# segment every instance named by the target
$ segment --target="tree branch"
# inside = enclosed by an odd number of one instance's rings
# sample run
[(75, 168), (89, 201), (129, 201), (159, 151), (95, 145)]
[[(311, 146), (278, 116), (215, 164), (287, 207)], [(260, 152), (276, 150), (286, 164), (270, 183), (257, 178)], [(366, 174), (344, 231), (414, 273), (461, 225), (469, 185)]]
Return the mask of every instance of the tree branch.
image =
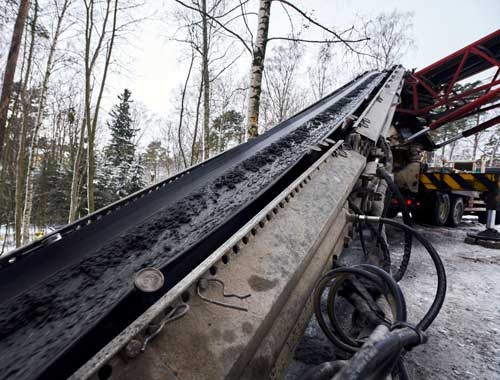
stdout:
[(216, 23), (223, 29), (235, 37), (240, 40), (240, 41), (248, 51), (252, 54), (252, 50), (251, 49), (243, 38), (233, 31), (228, 28), (218, 20), (212, 16), (205, 12), (202, 12), (202, 10), (198, 9), (187, 4), (179, 0), (173, 0), (176, 2), (187, 8), (205, 15), (208, 18), (212, 20)]
[(348, 49), (358, 54), (367, 54), (358, 51), (351, 46), (350, 43), (355, 43), (365, 41), (370, 39), (367, 37), (357, 40), (347, 40), (341, 37), (341, 35), (334, 31), (326, 27), (315, 20), (309, 16), (303, 11), (299, 8), (293, 4), (285, 0), (274, 0), (286, 5), (290, 7), (300, 14), (300, 15), (313, 24), (320, 28), (336, 37), (339, 41), (349, 48)]
[[(343, 43), (343, 41), (337, 40), (327, 40), (329, 39), (323, 40), (314, 40), (298, 38), (288, 37), (271, 37), (267, 39), (268, 42), (274, 40), (283, 40), (296, 42), (317, 43), (323, 43), (327, 44), (338, 43)], [(361, 39), (357, 40), (353, 40), (353, 42), (361, 42), (365, 40), (366, 39)]]

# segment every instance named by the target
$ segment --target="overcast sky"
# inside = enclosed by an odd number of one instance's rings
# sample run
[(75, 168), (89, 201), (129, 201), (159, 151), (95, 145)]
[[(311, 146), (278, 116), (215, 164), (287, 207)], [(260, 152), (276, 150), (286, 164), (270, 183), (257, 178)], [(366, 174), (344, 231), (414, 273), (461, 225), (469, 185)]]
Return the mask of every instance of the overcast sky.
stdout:
[[(401, 63), (408, 68), (422, 68), (493, 31), (500, 27), (500, 0), (356, 0), (297, 0), (293, 2), (305, 10), (313, 11), (314, 17), (325, 25), (334, 27), (337, 31), (349, 27), (353, 22), (357, 14), (368, 16), (395, 9), (414, 12), (414, 24), (413, 35), (416, 45), (415, 50), (408, 53)], [(130, 56), (130, 74), (123, 73), (114, 77), (109, 83), (111, 93), (117, 93), (125, 87), (130, 88), (136, 100), (143, 103), (152, 110), (159, 113), (166, 113), (171, 107), (172, 92), (184, 78), (184, 66), (178, 62), (179, 54), (175, 45), (167, 40), (166, 35), (173, 31), (174, 25), (169, 25), (168, 18), (162, 15), (174, 6), (174, 0), (164, 0), (153, 3), (159, 8), (154, 11), (159, 20), (141, 23), (136, 38), (127, 49)], [(274, 4), (272, 10), (270, 35), (288, 29), (288, 23), (278, 5)], [(249, 60), (242, 60), (241, 65), (249, 66)], [(252, 0), (255, 6), (258, 1)]]

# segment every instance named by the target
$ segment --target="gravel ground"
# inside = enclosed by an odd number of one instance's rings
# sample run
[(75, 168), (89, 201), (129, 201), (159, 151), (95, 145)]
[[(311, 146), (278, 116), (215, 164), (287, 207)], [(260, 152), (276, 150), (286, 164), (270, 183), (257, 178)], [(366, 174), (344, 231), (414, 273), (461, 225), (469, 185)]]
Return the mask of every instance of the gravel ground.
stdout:
[[(439, 252), (446, 267), (448, 283), (446, 300), (439, 315), (429, 329), (427, 334), (429, 339), (427, 344), (416, 348), (406, 355), (407, 370), (411, 379), (500, 379), (500, 250), (465, 244), (463, 241), (467, 232), (482, 230), (483, 226), (473, 221), (467, 221), (458, 228), (439, 228), (419, 225), (418, 230), (424, 234)], [(432, 301), (436, 287), (435, 270), (423, 247), (415, 243), (408, 271), (400, 284), (407, 300), (409, 321), (416, 322), (422, 317)], [(332, 359), (335, 353), (313, 317), (297, 349), (286, 378), (295, 380), (308, 367)], [(401, 235), (389, 232), (391, 248), (397, 254), (402, 251), (403, 241)]]

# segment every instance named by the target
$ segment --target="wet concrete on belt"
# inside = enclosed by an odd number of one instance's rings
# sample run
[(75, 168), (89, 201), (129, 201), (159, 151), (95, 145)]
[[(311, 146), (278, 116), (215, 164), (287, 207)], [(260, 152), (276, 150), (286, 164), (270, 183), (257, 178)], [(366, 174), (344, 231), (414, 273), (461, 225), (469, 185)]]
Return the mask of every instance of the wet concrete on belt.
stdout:
[(319, 139), (350, 112), (353, 102), (364, 97), (373, 90), (374, 84), (369, 82), (343, 98), (327, 111), (228, 171), (223, 175), (190, 194), (172, 206), (162, 209), (142, 224), (130, 229), (77, 264), (60, 271), (23, 294), (0, 306), (0, 379), (32, 379), (46, 363), (50, 361), (76, 338), (89, 329), (126, 294), (131, 290), (134, 273), (145, 267), (161, 267), (175, 256), (185, 251), (206, 236), (243, 205), (248, 203), (292, 165)]

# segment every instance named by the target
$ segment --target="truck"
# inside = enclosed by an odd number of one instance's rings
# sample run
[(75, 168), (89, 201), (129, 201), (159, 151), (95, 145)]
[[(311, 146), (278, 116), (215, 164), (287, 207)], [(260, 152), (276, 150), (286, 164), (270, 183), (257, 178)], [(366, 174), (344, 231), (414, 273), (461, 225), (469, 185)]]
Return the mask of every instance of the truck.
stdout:
[[(474, 215), (478, 217), (479, 222), (485, 224), (487, 220), (487, 212), (486, 203), (489, 196), (497, 191), (500, 168), (485, 167), (485, 159), (473, 160), (446, 161), (441, 165), (433, 165), (421, 161), (394, 174), (395, 179), (405, 200), (405, 206), (411, 213), (416, 223), (443, 226), (456, 227), (461, 223), (463, 215)], [(392, 197), (388, 212), (388, 217), (395, 217), (401, 209), (400, 202), (397, 197)], [(500, 224), (500, 214), (495, 217), (495, 224)]]

